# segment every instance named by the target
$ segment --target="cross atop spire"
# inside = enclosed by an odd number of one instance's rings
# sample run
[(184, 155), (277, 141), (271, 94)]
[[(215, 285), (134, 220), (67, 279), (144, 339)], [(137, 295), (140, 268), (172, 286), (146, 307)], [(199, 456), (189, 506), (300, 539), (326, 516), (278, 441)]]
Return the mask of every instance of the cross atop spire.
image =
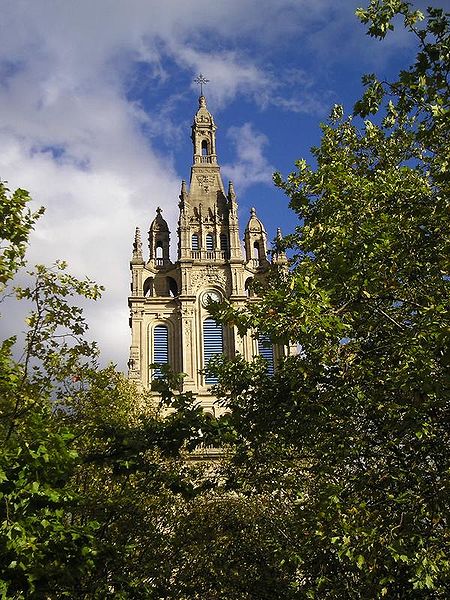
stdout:
[(206, 85), (211, 80), (206, 79), (201, 72), (193, 81), (199, 85), (200, 85), (200, 95), (203, 96), (203, 85)]

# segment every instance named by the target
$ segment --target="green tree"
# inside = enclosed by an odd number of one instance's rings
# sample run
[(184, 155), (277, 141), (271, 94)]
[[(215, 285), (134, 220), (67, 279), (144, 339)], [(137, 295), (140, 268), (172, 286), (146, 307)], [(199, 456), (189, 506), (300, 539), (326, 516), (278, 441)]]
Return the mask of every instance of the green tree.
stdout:
[[(34, 304), (28, 319), (28, 328), (22, 361), (16, 362), (10, 354), (16, 338), (5, 339), (0, 346), (0, 594), (4, 599), (73, 597), (73, 592), (79, 588), (79, 577), (93, 567), (95, 522), (86, 523), (81, 526), (71, 524), (70, 515), (78, 501), (68, 485), (68, 480), (78, 457), (71, 447), (72, 435), (65, 427), (61, 427), (52, 419), (54, 403), (60, 397), (63, 384), (75, 367), (94, 354), (95, 349), (84, 342), (85, 325), (80, 313), (69, 304), (68, 298), (77, 293), (97, 298), (99, 289), (88, 282), (80, 282), (64, 273), (65, 264), (59, 264), (51, 271), (39, 265), (32, 274), (33, 284), (29, 287), (11, 288), (18, 298), (26, 298)], [(0, 189), (0, 204), (3, 223), (0, 262), (0, 280), (3, 293), (8, 294), (12, 278), (24, 264), (28, 236), (42, 210), (33, 213), (27, 209), (28, 195), (23, 189), (11, 194), (2, 183)]]
[[(322, 126), (322, 143), (312, 151), (317, 166), (312, 167), (303, 159), (285, 181), (277, 174), (274, 182), (286, 192), (301, 224), (283, 243), (294, 255), (290, 272), (273, 272), (259, 299), (238, 312), (227, 306), (217, 307), (216, 315), (246, 331), (251, 327), (270, 335), (275, 343), (299, 343), (299, 355), (285, 359), (272, 379), (262, 372), (261, 364), (247, 365), (239, 358), (217, 366), (222, 379), (217, 394), (233, 414), (228, 418), (237, 432), (235, 464), (228, 479), (237, 488), (282, 489), (295, 524), (289, 532), (292, 541), (291, 558), (298, 566), (292, 585), (299, 598), (448, 598), (450, 586), (450, 539), (448, 535), (450, 452), (448, 373), (449, 357), (449, 176), (450, 102), (449, 85), (450, 59), (449, 16), (439, 9), (428, 9), (426, 17), (402, 1), (372, 1), (368, 9), (357, 12), (373, 36), (384, 37), (396, 15), (403, 17), (405, 26), (419, 41), (418, 61), (392, 84), (380, 83), (373, 75), (364, 79), (367, 89), (352, 118), (344, 118), (342, 107), (336, 106), (328, 123)], [(360, 121), (370, 113), (376, 114), (375, 119)]]

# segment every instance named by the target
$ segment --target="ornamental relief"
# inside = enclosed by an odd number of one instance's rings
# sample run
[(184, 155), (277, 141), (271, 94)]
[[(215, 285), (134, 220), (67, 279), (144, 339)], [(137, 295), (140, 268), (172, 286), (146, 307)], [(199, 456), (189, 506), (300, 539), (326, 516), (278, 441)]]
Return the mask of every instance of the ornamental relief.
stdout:
[(208, 192), (210, 188), (216, 181), (216, 176), (214, 175), (200, 174), (196, 176), (196, 177), (199, 184), (205, 192)]
[(225, 290), (227, 285), (227, 279), (226, 273), (213, 266), (206, 266), (208, 267), (201, 268), (192, 273), (191, 274), (191, 280), (192, 292), (194, 293), (207, 284), (215, 284), (219, 286)]
[(187, 347), (190, 347), (191, 343), (191, 336), (192, 328), (191, 321), (189, 320), (185, 320), (184, 327), (184, 334), (185, 332), (184, 342)]

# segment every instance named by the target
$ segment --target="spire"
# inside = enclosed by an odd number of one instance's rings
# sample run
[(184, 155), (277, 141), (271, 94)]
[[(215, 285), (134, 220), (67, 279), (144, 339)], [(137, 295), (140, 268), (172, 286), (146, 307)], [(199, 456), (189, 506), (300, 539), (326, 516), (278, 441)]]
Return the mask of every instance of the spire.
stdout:
[(208, 110), (205, 96), (201, 94), (198, 99), (199, 107), (194, 117), (194, 121), (192, 127), (192, 133), (191, 138), (193, 142), (194, 150), (193, 165), (217, 165), (215, 136), (216, 128), (213, 116)]
[(140, 229), (139, 227), (136, 227), (134, 241), (133, 246), (132, 263), (135, 264), (139, 263), (143, 263), (142, 249), (142, 245)]

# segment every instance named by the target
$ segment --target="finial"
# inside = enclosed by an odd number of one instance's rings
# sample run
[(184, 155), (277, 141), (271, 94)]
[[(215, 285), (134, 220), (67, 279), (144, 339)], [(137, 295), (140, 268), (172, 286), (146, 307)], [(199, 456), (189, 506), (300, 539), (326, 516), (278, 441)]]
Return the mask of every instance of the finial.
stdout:
[(204, 77), (202, 73), (200, 73), (199, 76), (193, 81), (199, 85), (200, 85), (200, 95), (202, 98), (203, 94), (203, 85), (205, 85), (210, 81)]
[(283, 269), (287, 268), (288, 262), (285, 251), (282, 246), (283, 237), (282, 239), (281, 227), (280, 229), (278, 226), (277, 230), (275, 242), (275, 247), (272, 253), (272, 263), (277, 264), (283, 268)]
[(182, 213), (185, 209), (185, 205), (187, 198), (187, 190), (186, 181), (182, 179), (181, 186), (181, 191), (179, 197), (180, 201), (178, 205)]
[(236, 194), (235, 194), (233, 182), (230, 179), (228, 189), (228, 196), (230, 200), (236, 198)]
[(135, 237), (133, 245), (133, 259), (140, 261), (142, 260), (142, 245), (140, 228), (136, 227), (135, 233)]
[(256, 211), (254, 207), (252, 207), (250, 211), (251, 217), (256, 217)]
[(160, 215), (162, 211), (162, 209), (158, 206), (156, 210), (157, 215)]

